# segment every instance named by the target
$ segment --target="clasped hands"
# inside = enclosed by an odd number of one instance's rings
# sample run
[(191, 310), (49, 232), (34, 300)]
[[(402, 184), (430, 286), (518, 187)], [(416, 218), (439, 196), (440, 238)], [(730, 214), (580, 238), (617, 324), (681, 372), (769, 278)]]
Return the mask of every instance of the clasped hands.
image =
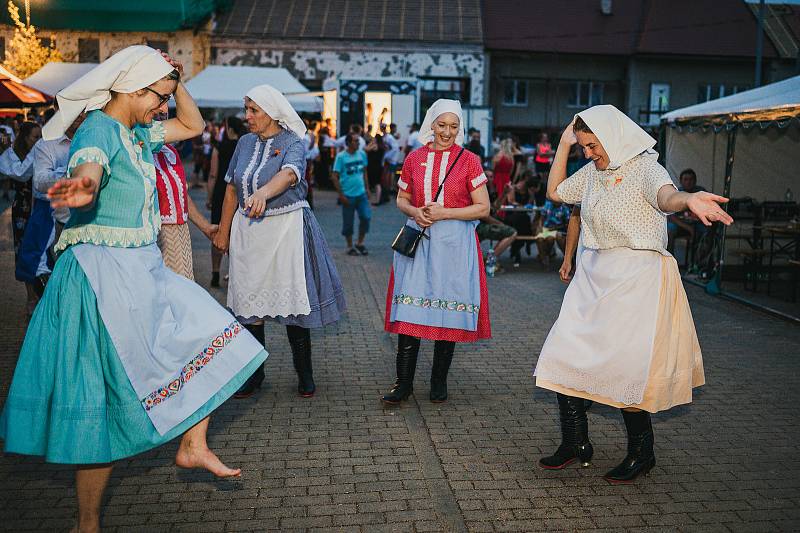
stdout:
[(436, 202), (427, 202), (424, 207), (417, 208), (413, 217), (415, 221), (420, 227), (425, 228), (430, 227), (433, 223), (447, 218), (448, 209)]

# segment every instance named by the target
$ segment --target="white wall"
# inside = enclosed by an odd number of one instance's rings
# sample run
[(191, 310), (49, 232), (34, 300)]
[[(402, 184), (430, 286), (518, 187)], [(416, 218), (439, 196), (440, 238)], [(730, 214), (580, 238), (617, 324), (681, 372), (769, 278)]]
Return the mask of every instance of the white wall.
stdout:
[(332, 50), (307, 46), (303, 50), (294, 49), (290, 50), (277, 48), (266, 42), (257, 44), (226, 41), (212, 43), (215, 49), (214, 65), (247, 65), (271, 67), (284, 67), (301, 80), (324, 80), (334, 78), (376, 79), (389, 78), (448, 77), (470, 79), (470, 105), (484, 105), (485, 81), (485, 54), (481, 51), (470, 52), (426, 50), (416, 49), (389, 51), (357, 49), (353, 45), (347, 50)]

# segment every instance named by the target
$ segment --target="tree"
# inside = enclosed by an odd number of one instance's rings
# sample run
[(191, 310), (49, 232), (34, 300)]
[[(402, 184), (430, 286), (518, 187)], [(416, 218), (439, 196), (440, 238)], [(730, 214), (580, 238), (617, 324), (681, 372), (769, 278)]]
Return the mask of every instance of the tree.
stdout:
[(8, 5), (9, 14), (15, 26), (14, 35), (7, 47), (4, 66), (20, 78), (25, 78), (33, 74), (49, 62), (56, 61), (62, 61), (62, 54), (56, 49), (52, 36), (50, 46), (44, 46), (36, 33), (36, 28), (30, 22), (28, 4), (26, 0), (26, 22), (21, 21), (19, 9), (13, 2), (9, 0)]

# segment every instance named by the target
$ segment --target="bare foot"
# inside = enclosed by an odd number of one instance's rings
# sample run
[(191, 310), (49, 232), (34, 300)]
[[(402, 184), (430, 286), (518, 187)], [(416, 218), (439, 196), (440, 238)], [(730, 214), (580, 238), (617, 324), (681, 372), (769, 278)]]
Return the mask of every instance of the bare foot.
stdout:
[(202, 468), (207, 470), (216, 476), (222, 478), (237, 477), (241, 477), (241, 469), (232, 469), (226, 466), (209, 448), (197, 449), (181, 445), (176, 455), (175, 463), (178, 467), (190, 469), (193, 468)]

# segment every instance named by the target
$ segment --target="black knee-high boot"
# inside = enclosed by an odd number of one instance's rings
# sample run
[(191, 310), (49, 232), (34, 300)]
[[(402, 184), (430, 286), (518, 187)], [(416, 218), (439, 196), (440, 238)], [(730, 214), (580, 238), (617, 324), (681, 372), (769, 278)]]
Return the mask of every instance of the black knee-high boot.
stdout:
[(562, 440), (561, 444), (554, 455), (540, 459), (539, 464), (544, 469), (562, 469), (579, 459), (582, 466), (588, 466), (593, 454), (593, 448), (588, 437), (588, 420), (586, 414), (587, 403), (581, 398), (573, 397), (557, 393), (561, 426)]
[(293, 357), (293, 364), (298, 376), (298, 393), (305, 398), (309, 398), (313, 396), (315, 392), (315, 384), (313, 378), (313, 370), (311, 358), (311, 344), (310, 329), (298, 326), (287, 325), (286, 330)]
[[(256, 389), (260, 389), (261, 385), (265, 379), (264, 364), (263, 362), (250, 377), (245, 382), (233, 396), (234, 398), (241, 399), (250, 397), (254, 393)], [(265, 336), (264, 323), (261, 324), (244, 326), (262, 346), (265, 344)]]
[(448, 396), (447, 387), (447, 377), (454, 353), (455, 345), (454, 341), (435, 341), (434, 354), (431, 375), (430, 402), (439, 403), (446, 401)]
[(645, 411), (627, 411), (623, 409), (622, 414), (625, 422), (628, 438), (628, 452), (624, 460), (616, 467), (607, 473), (604, 478), (612, 484), (625, 483), (631, 483), (640, 475), (647, 474), (656, 464), (654, 452), (654, 437), (650, 414)]
[(397, 378), (394, 385), (390, 391), (381, 398), (383, 402), (389, 404), (398, 404), (409, 397), (413, 390), (413, 382), (420, 343), (419, 338), (401, 334), (398, 339), (398, 349), (396, 361), (396, 366)]

